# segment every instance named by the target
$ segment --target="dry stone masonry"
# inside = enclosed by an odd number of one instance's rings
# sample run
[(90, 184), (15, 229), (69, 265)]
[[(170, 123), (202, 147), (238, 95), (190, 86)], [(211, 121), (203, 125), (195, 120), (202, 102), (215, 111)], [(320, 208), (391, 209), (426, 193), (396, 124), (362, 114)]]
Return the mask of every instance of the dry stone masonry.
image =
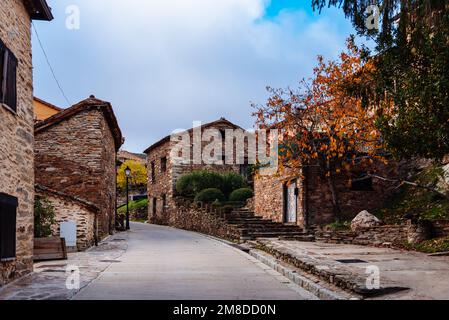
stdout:
[[(7, 90), (12, 90), (16, 97), (16, 105), (14, 109), (0, 101), (0, 194), (17, 199), (15, 238), (15, 256), (0, 261), (0, 286), (31, 271), (33, 259), (33, 212), (34, 190), (33, 124), (34, 118), (32, 100), (33, 99), (31, 45), (31, 18), (36, 17), (32, 7), (37, 1), (7, 0), (2, 0), (0, 7), (0, 43), (3, 49), (7, 49), (17, 60), (17, 69), (15, 73), (15, 89), (8, 84)], [(48, 17), (40, 16), (45, 20), (51, 20), (51, 13)], [(2, 212), (0, 208), (0, 214), (6, 214)], [(41, 3), (46, 5), (45, 0)], [(9, 228), (9, 225), (2, 227)]]
[[(100, 209), (94, 223), (90, 216), (84, 214), (87, 220), (83, 220), (84, 226), (84, 231), (82, 235), (86, 243), (91, 243), (92, 239), (91, 231), (93, 227), (99, 240), (114, 232), (115, 226), (116, 180), (116, 152), (124, 142), (110, 103), (91, 97), (35, 125), (35, 172), (37, 184), (93, 204)], [(58, 220), (62, 220), (67, 216), (67, 212), (57, 211)], [(90, 225), (86, 226), (88, 220)]]
[[(176, 184), (177, 178), (186, 173), (196, 170), (203, 169), (220, 172), (232, 172), (241, 173), (245, 166), (235, 164), (233, 165), (229, 164), (219, 165), (193, 164), (193, 160), (188, 164), (180, 164), (174, 165), (170, 155), (171, 151), (174, 146), (174, 142), (170, 141), (170, 136), (167, 136), (151, 146), (145, 152), (147, 156), (148, 184), (147, 190), (149, 202), (148, 209), (148, 220), (154, 223), (163, 224), (168, 224), (172, 221), (171, 216), (176, 215), (178, 208), (174, 199), (176, 196)], [(206, 124), (201, 127), (202, 132), (207, 129), (211, 129), (223, 130), (240, 128), (223, 118), (216, 121)], [(193, 153), (193, 129), (188, 130), (192, 144), (190, 146), (192, 156)], [(202, 142), (204, 147), (208, 142)]]

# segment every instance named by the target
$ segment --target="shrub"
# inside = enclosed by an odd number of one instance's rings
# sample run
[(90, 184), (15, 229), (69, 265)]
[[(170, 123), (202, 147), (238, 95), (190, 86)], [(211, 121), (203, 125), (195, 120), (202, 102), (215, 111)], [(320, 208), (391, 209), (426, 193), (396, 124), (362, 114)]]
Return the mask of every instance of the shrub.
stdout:
[(231, 201), (240, 202), (244, 202), (248, 199), (252, 197), (253, 197), (253, 191), (249, 188), (239, 188), (241, 189), (234, 190), (230, 195), (229, 200)]
[(221, 189), (223, 182), (223, 178), (219, 173), (203, 170), (195, 171), (183, 175), (177, 180), (176, 187), (177, 192), (182, 196), (187, 197), (195, 197), (200, 191), (205, 189), (212, 188)]
[(239, 174), (233, 172), (229, 172), (227, 173), (223, 173), (222, 176), (222, 184), (221, 189), (226, 196), (228, 197), (233, 191), (244, 187), (245, 183), (243, 176)]
[(218, 200), (220, 202), (225, 200), (225, 197), (222, 191), (216, 188), (207, 188), (198, 193), (195, 198), (195, 201), (199, 202), (212, 203)]
[(52, 236), (51, 227), (55, 222), (55, 213), (54, 208), (50, 201), (46, 198), (36, 197), (34, 205), (34, 234), (35, 238), (42, 238)]
[[(141, 200), (131, 201), (129, 202), (128, 207), (130, 212), (133, 211), (142, 210), (140, 209), (145, 210), (148, 206), (148, 199), (139, 199)], [(121, 214), (125, 214), (126, 212), (126, 204), (125, 204), (121, 206), (120, 206), (117, 211)]]

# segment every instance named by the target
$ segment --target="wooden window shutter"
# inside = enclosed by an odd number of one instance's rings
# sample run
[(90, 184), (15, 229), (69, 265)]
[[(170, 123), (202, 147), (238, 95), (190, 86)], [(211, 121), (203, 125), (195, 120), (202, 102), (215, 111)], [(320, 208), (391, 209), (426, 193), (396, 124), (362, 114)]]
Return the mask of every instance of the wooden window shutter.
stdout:
[(17, 87), (16, 83), (17, 71), (18, 60), (10, 50), (0, 41), (0, 103), (6, 104), (10, 108), (15, 111), (17, 110)]
[(4, 94), (4, 84), (5, 82), (3, 81), (5, 72), (6, 72), (6, 66), (4, 66), (4, 64), (6, 48), (2, 41), (0, 39), (0, 104), (4, 102), (3, 100)]
[(0, 261), (7, 261), (16, 258), (16, 215), (18, 204), (17, 198), (1, 193), (0, 194)]
[(8, 55), (8, 64), (7, 68), (8, 68), (6, 83), (7, 89), (5, 102), (9, 107), (15, 111), (17, 110), (17, 87), (16, 83), (17, 79), (17, 60), (11, 52), (9, 52)]

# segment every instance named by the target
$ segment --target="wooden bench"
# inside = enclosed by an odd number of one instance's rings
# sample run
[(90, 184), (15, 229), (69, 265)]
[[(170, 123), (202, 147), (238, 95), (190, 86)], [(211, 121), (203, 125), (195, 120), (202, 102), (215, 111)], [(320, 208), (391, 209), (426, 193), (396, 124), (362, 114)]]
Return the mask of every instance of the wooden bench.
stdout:
[(64, 238), (56, 237), (50, 237), (46, 238), (34, 238), (34, 261), (55, 260), (67, 260), (67, 252), (65, 240)]

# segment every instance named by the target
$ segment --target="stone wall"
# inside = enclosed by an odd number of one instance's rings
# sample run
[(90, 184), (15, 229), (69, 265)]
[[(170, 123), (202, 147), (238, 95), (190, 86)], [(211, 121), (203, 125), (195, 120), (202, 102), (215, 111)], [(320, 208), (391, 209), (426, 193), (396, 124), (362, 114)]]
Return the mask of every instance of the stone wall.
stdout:
[[(162, 224), (166, 224), (169, 214), (175, 211), (175, 204), (173, 200), (174, 190), (174, 182), (172, 176), (173, 166), (170, 160), (170, 142), (161, 145), (152, 150), (147, 156), (147, 162), (148, 184), (147, 188), (148, 196), (148, 220), (154, 223), (157, 221)], [(166, 157), (166, 170), (163, 172), (161, 168), (161, 159)], [(166, 205), (163, 209), (162, 200), (164, 194), (166, 198)], [(152, 167), (151, 163), (154, 163), (154, 175), (155, 179), (152, 179)], [(154, 212), (154, 203), (156, 203), (156, 212)]]
[[(283, 222), (284, 218), (284, 197), (283, 185), (287, 182), (296, 181), (298, 189), (297, 206), (298, 210), (297, 217), (297, 224), (301, 226), (325, 225), (335, 221), (332, 202), (332, 195), (327, 180), (320, 175), (317, 169), (313, 167), (310, 167), (304, 170), (303, 176), (290, 174), (287, 172), (281, 175), (263, 176), (256, 176), (254, 181), (255, 203), (255, 212), (259, 215), (278, 222)], [(374, 210), (380, 208), (384, 203), (393, 193), (394, 184), (377, 179), (373, 179), (372, 191), (357, 191), (351, 190), (351, 176), (346, 173), (337, 176), (336, 181), (336, 187), (338, 192), (343, 218), (345, 220), (352, 220), (361, 210)], [(379, 175), (394, 178), (397, 174), (397, 164), (393, 163), (389, 165), (379, 163), (368, 168), (356, 168), (361, 172), (365, 170), (375, 172)]]
[[(315, 232), (315, 240), (319, 242), (332, 243), (338, 243), (364, 245), (377, 246), (397, 246), (401, 247), (412, 239), (411, 235), (417, 231), (410, 227), (410, 220), (407, 224), (401, 225), (384, 225), (371, 227), (362, 229), (355, 232), (349, 230), (337, 231), (327, 231), (320, 229)], [(449, 220), (436, 220), (429, 223), (431, 231), (424, 240), (431, 238), (445, 237), (449, 236)]]
[(77, 224), (77, 250), (85, 250), (95, 244), (96, 221), (95, 217), (99, 209), (93, 205), (75, 198), (53, 191), (38, 189), (36, 191), (36, 196), (48, 199), (54, 207), (56, 217), (55, 218), (56, 222), (52, 227), (53, 236), (60, 236), (60, 225), (62, 222), (73, 221)]
[(102, 111), (97, 108), (89, 108), (73, 115), (69, 118), (51, 126), (42, 131), (37, 131), (35, 137), (35, 172), (37, 184), (71, 195), (95, 204), (101, 209), (98, 218), (98, 227), (99, 237), (103, 238), (114, 231), (116, 186), (115, 159), (116, 155), (114, 141), (107, 125)]
[(209, 208), (202, 208), (190, 201), (175, 197), (174, 202), (177, 208), (164, 222), (168, 225), (176, 228), (198, 232), (230, 240), (235, 240), (240, 238), (240, 233), (235, 229), (225, 223), (224, 220), (219, 217), (219, 214), (215, 213)]
[(30, 18), (21, 0), (2, 0), (0, 7), (0, 38), (14, 54), (18, 60), (17, 77), (17, 112), (12, 112), (0, 103), (0, 192), (5, 193), (18, 198), (16, 241), (16, 261), (0, 262), (0, 286), (31, 271), (33, 262), (33, 212), (34, 190), (33, 124), (34, 120), (32, 99), (33, 99)]
[(99, 215), (98, 224), (98, 229), (102, 231), (105, 234), (113, 234), (115, 227), (116, 203), (116, 187), (117, 183), (116, 180), (117, 176), (116, 165), (116, 148), (113, 135), (105, 118), (101, 117), (102, 150), (101, 161), (103, 165), (103, 175), (101, 187), (99, 191), (99, 197), (94, 202), (91, 198), (90, 201), (94, 203), (102, 209), (102, 214)]
[(391, 246), (403, 244), (407, 242), (407, 227), (400, 225), (385, 225), (381, 226), (371, 227), (356, 232), (348, 231), (315, 231), (315, 240), (319, 242), (332, 243), (354, 244), (359, 245), (382, 246)]
[(304, 195), (303, 188), (303, 182), (300, 178), (286, 174), (281, 176), (257, 176), (254, 180), (254, 207), (256, 215), (258, 215), (276, 222), (284, 222), (285, 218), (284, 209), (285, 211), (284, 196), (284, 184), (289, 183), (296, 182), (298, 190), (297, 203), (297, 225), (304, 227), (305, 223), (303, 196)]
[[(384, 202), (393, 194), (396, 184), (377, 179), (373, 179), (373, 189), (370, 191), (357, 191), (351, 190), (351, 176), (346, 173), (339, 175), (336, 180), (336, 187), (338, 192), (342, 214), (344, 220), (352, 220), (360, 211), (364, 210), (373, 211), (383, 206)], [(307, 193), (307, 202), (309, 221), (310, 225), (323, 225), (331, 223), (335, 220), (333, 212), (332, 197), (327, 180), (323, 178), (318, 174), (317, 170), (312, 167), (307, 170), (305, 176), (305, 181)], [(357, 168), (357, 171), (364, 172), (369, 171), (374, 172), (381, 176), (392, 178), (396, 178), (398, 169), (396, 163), (392, 163), (385, 165), (380, 162), (369, 167), (361, 168)]]

